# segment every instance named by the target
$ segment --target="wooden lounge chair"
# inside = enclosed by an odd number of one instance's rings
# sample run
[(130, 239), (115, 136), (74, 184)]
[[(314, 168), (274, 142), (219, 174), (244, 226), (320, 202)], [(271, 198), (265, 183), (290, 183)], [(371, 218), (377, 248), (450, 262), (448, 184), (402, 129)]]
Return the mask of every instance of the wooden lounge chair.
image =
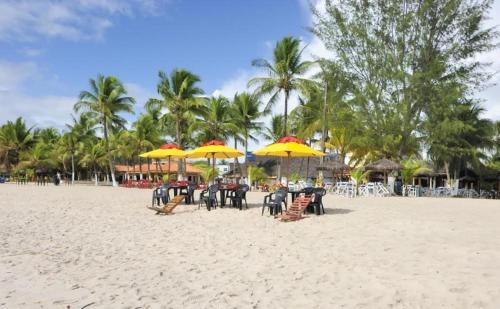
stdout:
[(172, 198), (165, 206), (161, 207), (151, 207), (147, 206), (147, 208), (153, 210), (158, 212), (155, 214), (163, 214), (168, 215), (172, 214), (172, 212), (183, 200), (184, 202), (185, 196), (183, 195), (177, 195)]
[(284, 214), (277, 216), (278, 219), (282, 221), (295, 221), (299, 220), (303, 218), (302, 215), (304, 211), (311, 202), (312, 198), (312, 196), (300, 196), (298, 197), (297, 197), (289, 208)]

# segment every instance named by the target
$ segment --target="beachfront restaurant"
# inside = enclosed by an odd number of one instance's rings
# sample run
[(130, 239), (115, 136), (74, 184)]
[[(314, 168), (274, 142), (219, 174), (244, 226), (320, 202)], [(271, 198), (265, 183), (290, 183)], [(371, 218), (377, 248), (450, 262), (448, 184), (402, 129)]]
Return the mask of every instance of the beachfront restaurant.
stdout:
[[(128, 179), (135, 180), (145, 179), (156, 180), (162, 180), (163, 175), (171, 174), (170, 179), (176, 179), (178, 167), (178, 162), (173, 160), (170, 164), (170, 171), (167, 162), (152, 163), (139, 165), (139, 164), (131, 166), (129, 165), (116, 165), (115, 170), (117, 178), (120, 183)], [(201, 183), (202, 182), (201, 175), (202, 171), (196, 167), (189, 163), (186, 163), (186, 169), (185, 174), (188, 182)]]

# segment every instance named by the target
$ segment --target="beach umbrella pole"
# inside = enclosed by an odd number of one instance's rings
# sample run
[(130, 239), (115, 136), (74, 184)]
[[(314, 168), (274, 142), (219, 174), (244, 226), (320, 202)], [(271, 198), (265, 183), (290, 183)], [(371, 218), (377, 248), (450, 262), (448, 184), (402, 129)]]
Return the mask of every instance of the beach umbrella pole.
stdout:
[(168, 165), (167, 180), (167, 184), (170, 180), (170, 176), (171, 160), (171, 156), (168, 156)]
[(213, 153), (212, 156), (212, 166), (213, 180), (213, 184), (215, 184), (215, 153)]

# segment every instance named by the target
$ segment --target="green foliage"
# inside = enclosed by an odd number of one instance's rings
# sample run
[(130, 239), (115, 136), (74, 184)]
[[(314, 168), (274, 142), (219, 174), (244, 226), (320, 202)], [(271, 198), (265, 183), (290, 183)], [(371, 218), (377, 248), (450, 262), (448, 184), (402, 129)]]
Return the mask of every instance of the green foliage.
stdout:
[(192, 163), (193, 165), (194, 166), (198, 168), (202, 171), (201, 176), (204, 181), (208, 183), (209, 182), (213, 180), (218, 176), (218, 172), (217, 168), (213, 169), (212, 166), (203, 161), (197, 161)]
[(217, 97), (213, 97), (207, 100), (204, 100), (203, 105), (198, 107), (198, 112), (199, 118), (190, 125), (190, 131), (198, 132), (199, 144), (212, 140), (226, 140), (235, 132), (239, 130), (239, 127), (234, 123), (233, 116), (228, 112), (230, 108), (230, 103), (227, 98), (221, 96)]
[(367, 179), (371, 171), (366, 171), (365, 172), (364, 167), (360, 167), (351, 171), (351, 177), (355, 182), (356, 186), (356, 190), (358, 188), (361, 183)]
[(257, 59), (252, 61), (252, 65), (267, 70), (269, 77), (260, 77), (254, 78), (248, 82), (248, 86), (257, 86), (256, 95), (271, 95), (264, 112), (270, 112), (277, 101), (281, 92), (283, 92), (285, 97), (284, 118), (284, 135), (287, 135), (288, 100), (292, 91), (301, 90), (314, 82), (302, 77), (308, 70), (313, 63), (309, 61), (301, 61), (302, 55), (304, 48), (300, 48), (300, 40), (292, 37), (285, 37), (277, 43), (274, 49), (272, 63), (264, 59)]
[[(490, 77), (483, 69), (476, 56), (495, 47), (494, 39), (499, 35), (495, 29), (482, 29), (482, 25), (491, 6), (491, 1), (453, 0), (415, 0), (359, 1), (355, 0), (339, 1), (327, 0), (326, 5), (326, 14), (312, 9), (316, 19), (312, 30), (337, 57), (339, 66), (349, 76), (353, 86), (351, 97), (356, 117), (365, 137), (362, 141), (376, 157), (405, 158), (418, 154), (421, 138), (429, 133), (423, 124), (434, 112), (434, 105), (442, 106), (446, 110), (452, 110), (449, 104), (469, 94)], [(432, 120), (431, 125), (439, 124)], [(449, 123), (456, 127), (461, 125)]]
[(105, 148), (108, 159), (109, 168), (111, 172), (113, 186), (117, 186), (115, 179), (113, 158), (111, 153), (111, 149), (109, 143), (109, 135), (117, 132), (125, 127), (126, 120), (119, 113), (133, 113), (133, 105), (135, 102), (134, 98), (126, 96), (127, 92), (122, 83), (115, 76), (108, 76), (98, 75), (96, 79), (89, 79), (91, 91), (82, 91), (79, 96), (79, 101), (75, 104), (74, 109), (76, 112), (81, 111), (87, 112), (89, 116), (95, 120), (95, 122), (100, 124), (104, 136)]
[(296, 183), (297, 182), (301, 179), (301, 177), (299, 173), (292, 173), (289, 177), (289, 181)]
[(239, 129), (232, 135), (242, 134), (245, 148), (245, 154), (248, 150), (248, 140), (257, 141), (257, 139), (254, 134), (262, 133), (263, 123), (258, 121), (257, 120), (264, 115), (260, 109), (262, 103), (256, 95), (244, 92), (240, 94), (236, 93), (233, 100), (230, 113), (234, 123)]
[(280, 138), (284, 136), (285, 132), (284, 128), (283, 115), (273, 115), (271, 119), (271, 124), (270, 126), (265, 128), (263, 133), (262, 134), (266, 139), (271, 141), (274, 142), (278, 140)]
[(34, 145), (35, 141), (33, 133), (32, 134), (33, 127), (29, 128), (28, 129), (23, 119), (19, 116), (14, 122), (10, 121), (0, 127), (0, 155), (1, 163), (8, 172), (12, 167), (12, 166), (18, 164), (20, 160), (20, 156), (21, 152), (29, 149)]
[(259, 184), (266, 180), (268, 176), (266, 173), (264, 168), (251, 165), (250, 164), (247, 168), (247, 173), (248, 177), (252, 182), (253, 183)]
[(401, 171), (401, 175), (403, 183), (408, 185), (412, 183), (412, 180), (415, 175), (419, 172), (425, 171), (426, 172), (430, 172), (431, 170), (426, 166), (425, 162), (417, 160), (416, 161), (412, 158), (405, 160), (401, 161), (402, 166), (403, 164), (403, 168)]

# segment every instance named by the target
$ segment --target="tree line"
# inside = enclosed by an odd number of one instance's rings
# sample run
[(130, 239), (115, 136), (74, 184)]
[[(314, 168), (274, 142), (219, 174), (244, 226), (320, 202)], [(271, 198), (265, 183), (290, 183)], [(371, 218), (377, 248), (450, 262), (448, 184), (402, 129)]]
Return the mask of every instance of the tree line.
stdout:
[[(321, 40), (333, 56), (306, 61), (303, 55), (305, 47), (298, 38), (286, 37), (277, 42), (271, 59), (252, 60), (252, 65), (262, 70), (262, 76), (249, 80), (248, 90), (228, 98), (221, 96), (206, 96), (200, 85), (201, 78), (193, 72), (177, 68), (168, 73), (159, 71), (157, 87), (158, 97), (144, 102), (144, 110), (129, 127), (124, 115), (133, 112), (135, 101), (117, 77), (99, 75), (90, 81), (88, 89), (81, 92), (74, 108), (75, 114), (62, 132), (52, 128), (29, 128), (21, 117), (0, 127), (0, 158), (3, 169), (9, 172), (24, 169), (57, 168), (75, 175), (90, 175), (97, 180), (99, 173), (108, 174), (115, 185), (114, 166), (117, 161), (128, 165), (142, 162), (138, 154), (155, 148), (166, 141), (174, 142), (183, 148), (192, 148), (212, 139), (220, 139), (248, 149), (249, 141), (267, 140), (272, 141), (286, 135), (295, 135), (325, 151), (337, 154), (352, 167), (362, 166), (366, 162), (383, 157), (399, 161), (424, 159), (445, 170), (449, 180), (458, 176), (459, 171), (465, 168), (500, 171), (500, 124), (483, 117), (484, 110), (476, 96), (488, 83), (492, 75), (485, 64), (477, 60), (479, 55), (497, 47), (498, 30), (483, 27), (493, 1), (446, 0), (327, 1), (324, 12), (311, 7), (314, 17), (310, 31)], [(278, 100), (284, 100), (284, 113), (272, 113)], [(298, 98), (298, 106), (289, 112), (289, 100)], [(264, 126), (263, 117), (272, 114), (269, 125)], [(184, 175), (183, 164), (179, 164), (179, 175)]]

